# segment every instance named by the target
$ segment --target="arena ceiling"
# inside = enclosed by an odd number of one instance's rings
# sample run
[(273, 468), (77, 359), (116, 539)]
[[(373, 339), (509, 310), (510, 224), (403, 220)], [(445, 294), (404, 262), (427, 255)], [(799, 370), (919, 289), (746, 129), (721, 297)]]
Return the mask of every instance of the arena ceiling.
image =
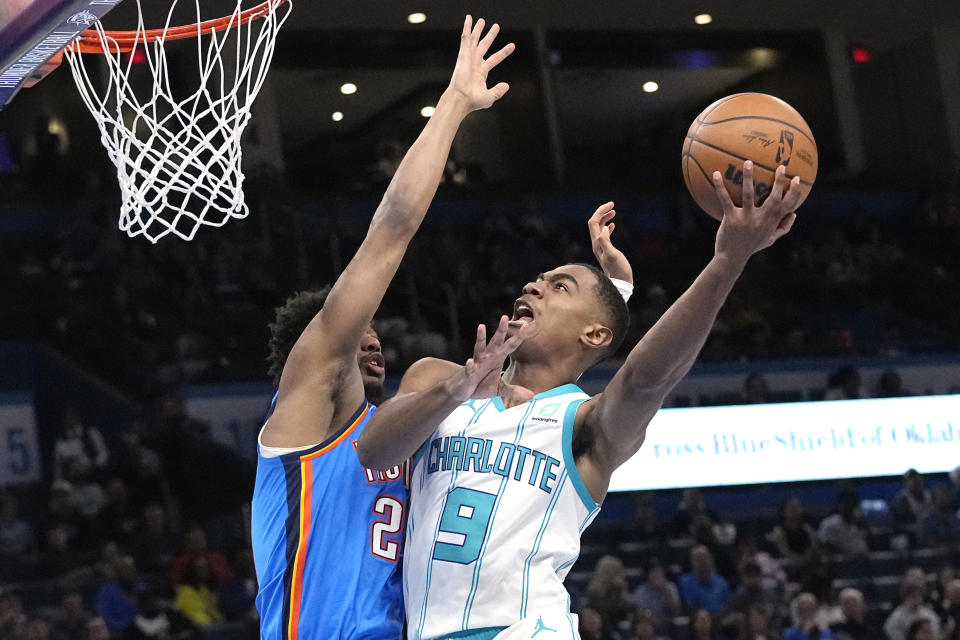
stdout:
[[(550, 2), (543, 0), (486, 0), (470, 3), (459, 0), (295, 0), (293, 12), (281, 35), (269, 79), (286, 152), (308, 151), (318, 143), (337, 138), (346, 144), (364, 134), (373, 140), (401, 122), (407, 126), (397, 134), (406, 139), (422, 124), (420, 109), (436, 100), (450, 75), (464, 13), (470, 12), (499, 21), (504, 28), (500, 41), (516, 40), (518, 51), (495, 73), (512, 84), (513, 91), (495, 117), (534, 120), (543, 128), (544, 110), (542, 59), (552, 84), (559, 129), (565, 142), (604, 144), (630, 133), (662, 126), (669, 117), (687, 116), (719, 95), (737, 90), (757, 74), (775, 68), (817, 67), (822, 75), (822, 92), (830, 93), (823, 57), (823, 32), (835, 28), (851, 42), (866, 45), (875, 55), (926, 37), (935, 25), (960, 24), (960, 3), (955, 0), (809, 0), (805, 2), (686, 0), (586, 0)], [(107, 17), (107, 28), (128, 28), (135, 19), (136, 3), (126, 0)], [(233, 0), (203, 0), (204, 16), (229, 12)], [(158, 22), (168, 2), (150, 3), (148, 25)], [(408, 24), (407, 15), (415, 10), (427, 15), (424, 24)], [(709, 12), (714, 21), (702, 26), (694, 24), (694, 15)], [(359, 88), (354, 95), (342, 95), (339, 87), (349, 81)], [(659, 85), (655, 94), (642, 91), (642, 83), (653, 80)], [(334, 111), (345, 114), (341, 121), (331, 119)], [(194, 3), (180, 0), (185, 9)]]

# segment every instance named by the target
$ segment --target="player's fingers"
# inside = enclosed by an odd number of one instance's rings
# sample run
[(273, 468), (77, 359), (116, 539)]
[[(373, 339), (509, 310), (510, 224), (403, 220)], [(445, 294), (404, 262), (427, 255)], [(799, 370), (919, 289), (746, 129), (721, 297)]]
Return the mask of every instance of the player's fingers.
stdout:
[(483, 67), (485, 72), (488, 72), (501, 63), (505, 59), (515, 51), (515, 44), (511, 42), (507, 44), (496, 52), (488, 57), (484, 62)]
[(485, 20), (482, 18), (478, 18), (473, 27), (471, 34), (471, 38), (474, 44), (475, 45), (479, 43), (480, 37), (482, 33), (485, 26)]
[(489, 89), (487, 93), (491, 96), (494, 102), (500, 99), (508, 92), (510, 87), (508, 83), (502, 82)]
[(486, 35), (482, 38), (478, 44), (478, 53), (483, 57), (489, 49), (500, 30), (499, 24), (494, 23), (488, 31)]
[(506, 351), (505, 355), (508, 355), (514, 351), (519, 347), (527, 336), (529, 324), (524, 324), (517, 333), (504, 343), (504, 348)]
[(496, 330), (489, 342), (489, 347), (499, 347), (504, 343), (508, 329), (509, 319), (507, 315), (502, 315), (500, 319)]
[(715, 171), (712, 177), (716, 193), (724, 212), (734, 209), (736, 208), (724, 184), (722, 175), (719, 171)]
[(614, 222), (610, 222), (609, 224), (605, 226), (606, 234), (608, 238), (613, 232), (615, 228), (615, 224)]
[(751, 160), (746, 160), (743, 165), (742, 192), (742, 206), (744, 209), (751, 208), (755, 205), (755, 194), (753, 172), (753, 164)]
[(468, 13), (465, 18), (461, 36), (463, 38), (469, 38), (472, 28), (472, 18)]
[(503, 349), (505, 353), (504, 355), (508, 355), (514, 352), (522, 343), (525, 337), (524, 327), (519, 332), (504, 343)]
[(474, 358), (479, 358), (485, 350), (486, 344), (486, 328), (484, 324), (478, 325), (474, 349)]
[(794, 212), (798, 207), (805, 194), (805, 189), (802, 187), (799, 175), (794, 177), (790, 182), (787, 193), (783, 200), (783, 211)]
[[(770, 192), (764, 203), (772, 202), (774, 203), (778, 202), (781, 198), (785, 188), (789, 181), (786, 177), (786, 167), (782, 165), (779, 165), (776, 170), (773, 184)], [(778, 205), (775, 204), (770, 204), (771, 210)]]
[(606, 203), (599, 206), (591, 216), (591, 220), (598, 220), (608, 213), (613, 210), (615, 204), (611, 201)]
[(774, 241), (785, 235), (790, 231), (797, 218), (796, 213), (792, 212), (784, 216), (779, 223), (773, 235)]

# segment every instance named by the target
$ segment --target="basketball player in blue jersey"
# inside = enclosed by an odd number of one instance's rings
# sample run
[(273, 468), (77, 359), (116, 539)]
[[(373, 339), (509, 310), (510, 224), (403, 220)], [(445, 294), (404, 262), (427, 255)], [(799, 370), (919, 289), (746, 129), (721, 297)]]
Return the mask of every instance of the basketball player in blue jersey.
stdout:
[(724, 301), (753, 253), (769, 246), (791, 229), (800, 197), (797, 177), (791, 182), (779, 166), (773, 189), (762, 205), (756, 206), (752, 163), (743, 166), (743, 207), (735, 207), (716, 173), (713, 177), (724, 214), (716, 239), (714, 255), (697, 279), (635, 346), (603, 392), (591, 398), (574, 384), (582, 372), (617, 349), (628, 325), (628, 309), (607, 277), (589, 265), (567, 264), (543, 273), (523, 287), (510, 319), (504, 315), (488, 343), (483, 325), (479, 326), (473, 357), (463, 366), (431, 358), (416, 363), (404, 374), (398, 395), (383, 405), (367, 426), (357, 446), (361, 462), (372, 468), (388, 468), (415, 454), (404, 564), (404, 590), (410, 640), (512, 640), (516, 639), (569, 640), (579, 636), (562, 581), (579, 554), (579, 535), (595, 516), (607, 492), (611, 474), (642, 446), (647, 426), (667, 395), (692, 366)]
[(472, 111), (489, 107), (509, 90), (506, 82), (487, 88), (487, 74), (514, 51), (512, 43), (486, 57), (499, 29), (496, 24), (483, 36), (484, 21), (466, 17), (457, 60), (450, 82), (428, 123), (399, 166), (357, 252), (333, 286), (322, 292), (298, 294), (278, 311), (271, 338), (271, 371), (279, 388), (271, 413), (259, 436), (257, 475), (252, 508), (252, 538), (259, 588), (257, 603), (261, 618), (261, 638), (269, 640), (399, 640), (402, 634), (403, 610), (399, 567), (407, 505), (400, 461), (379, 473), (360, 466), (354, 446), (373, 413), (384, 381), (384, 360), (370, 323), (412, 237), (420, 225), (440, 181), (453, 139), (463, 119)]

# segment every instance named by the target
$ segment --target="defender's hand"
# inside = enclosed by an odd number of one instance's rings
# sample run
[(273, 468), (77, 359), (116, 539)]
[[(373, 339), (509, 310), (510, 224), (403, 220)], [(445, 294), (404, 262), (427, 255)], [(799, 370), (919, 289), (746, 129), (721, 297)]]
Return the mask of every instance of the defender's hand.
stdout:
[(613, 202), (608, 202), (597, 209), (587, 222), (593, 251), (605, 274), (609, 277), (619, 279), (633, 284), (633, 274), (631, 265), (625, 255), (612, 244), (611, 237), (616, 225), (612, 221), (616, 214)]
[(470, 111), (488, 108), (509, 91), (509, 85), (505, 82), (501, 82), (491, 88), (487, 89), (487, 76), (489, 72), (512, 53), (515, 48), (514, 43), (509, 43), (495, 53), (484, 59), (499, 31), (499, 25), (494, 24), (484, 37), (480, 38), (486, 22), (481, 18), (473, 25), (471, 16), (467, 15), (464, 24), (457, 62), (451, 78), (449, 88), (464, 95), (468, 102)]
[(497, 330), (488, 343), (486, 339), (486, 326), (481, 324), (478, 328), (473, 357), (467, 360), (466, 364), (448, 383), (448, 391), (454, 398), (463, 401), (473, 398), (487, 398), (500, 395), (501, 385), (501, 374), (505, 360), (523, 341), (526, 327), (522, 327), (513, 337), (506, 339), (509, 318), (504, 315), (500, 320)]
[(736, 207), (724, 186), (720, 172), (714, 172), (713, 179), (716, 192), (723, 208), (723, 216), (715, 244), (715, 254), (743, 263), (754, 253), (772, 245), (775, 241), (790, 231), (796, 219), (795, 211), (801, 199), (800, 180), (798, 176), (791, 179), (785, 178), (786, 167), (778, 166), (772, 190), (762, 205), (756, 206), (753, 175), (753, 163), (748, 160), (743, 164), (742, 207)]

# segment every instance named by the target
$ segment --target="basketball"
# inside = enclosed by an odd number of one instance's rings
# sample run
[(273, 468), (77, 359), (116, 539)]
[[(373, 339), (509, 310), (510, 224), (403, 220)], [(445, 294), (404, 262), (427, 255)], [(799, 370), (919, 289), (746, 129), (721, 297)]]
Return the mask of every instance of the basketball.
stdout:
[(725, 187), (737, 206), (741, 206), (742, 164), (748, 159), (754, 162), (754, 177), (757, 202), (761, 203), (771, 190), (778, 165), (785, 165), (787, 177), (800, 176), (803, 199), (807, 197), (816, 177), (818, 166), (817, 146), (809, 126), (795, 109), (779, 98), (761, 93), (741, 93), (725, 97), (709, 105), (692, 123), (684, 141), (682, 153), (682, 172), (689, 192), (700, 207), (718, 221), (722, 218), (722, 211), (711, 176), (715, 170), (722, 174)]

